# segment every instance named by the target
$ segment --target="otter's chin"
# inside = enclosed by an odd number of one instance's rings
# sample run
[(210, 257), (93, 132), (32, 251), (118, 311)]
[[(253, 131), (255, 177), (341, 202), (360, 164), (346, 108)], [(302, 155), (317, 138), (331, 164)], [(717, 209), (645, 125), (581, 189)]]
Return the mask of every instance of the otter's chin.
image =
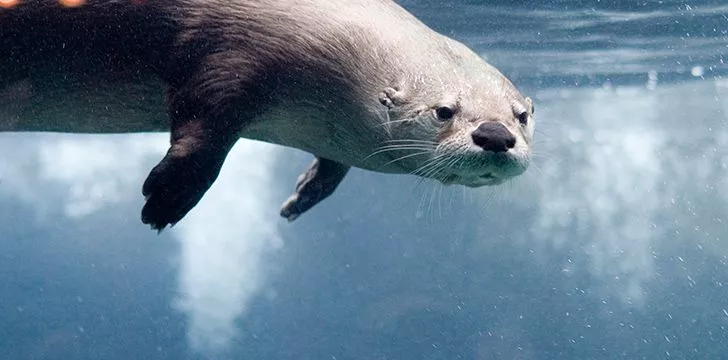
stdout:
[(505, 163), (501, 162), (497, 165), (490, 164), (486, 166), (470, 167), (461, 167), (453, 170), (448, 174), (438, 179), (445, 185), (449, 185), (454, 184), (474, 188), (485, 186), (492, 186), (501, 184), (509, 180), (517, 177), (525, 172), (528, 166), (528, 161), (519, 161), (514, 159)]
[(513, 176), (508, 176), (504, 177), (498, 176), (491, 172), (489, 172), (478, 176), (464, 176), (453, 174), (447, 176), (440, 181), (445, 185), (450, 185), (454, 184), (461, 185), (468, 187), (475, 188), (485, 186), (491, 186), (498, 185), (504, 182)]

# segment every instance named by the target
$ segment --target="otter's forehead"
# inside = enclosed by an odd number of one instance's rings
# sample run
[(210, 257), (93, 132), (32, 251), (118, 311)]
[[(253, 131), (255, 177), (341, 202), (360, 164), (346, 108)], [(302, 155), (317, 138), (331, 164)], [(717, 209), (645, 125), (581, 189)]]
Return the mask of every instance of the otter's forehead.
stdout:
[(451, 69), (450, 76), (458, 79), (455, 82), (460, 84), (460, 87), (465, 94), (469, 93), (473, 96), (494, 96), (513, 97), (517, 100), (526, 101), (520, 93), (506, 76), (476, 53), (462, 43), (446, 38), (445, 45), (451, 53), (449, 68)]
[(479, 65), (478, 63), (463, 69), (461, 77), (461, 96), (465, 98), (469, 98), (474, 100), (478, 99), (491, 98), (495, 101), (502, 101), (502, 99), (508, 99), (514, 101), (525, 101), (525, 99), (510, 81), (500, 72), (488, 64), (481, 60)]
[(470, 76), (464, 73), (456, 79), (450, 77), (450, 83), (447, 89), (442, 88), (437, 101), (443, 105), (456, 106), (461, 115), (476, 120), (492, 120), (499, 117), (505, 116), (510, 118), (514, 115), (528, 110), (528, 105), (524, 96), (500, 73), (479, 74), (475, 73)]

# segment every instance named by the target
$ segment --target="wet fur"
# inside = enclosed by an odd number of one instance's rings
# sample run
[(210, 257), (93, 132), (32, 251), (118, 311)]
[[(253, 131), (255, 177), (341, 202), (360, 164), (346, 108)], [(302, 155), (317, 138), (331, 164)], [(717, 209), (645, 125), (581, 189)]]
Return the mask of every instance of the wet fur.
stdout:
[[(431, 118), (431, 107), (462, 95), (472, 100), (459, 115), (461, 134), (482, 120), (483, 108), (489, 111), (489, 120), (502, 122), (515, 132), (523, 131), (513, 124), (514, 114), (526, 101), (505, 77), (461, 44), (435, 33), (393, 2), (382, 0), (316, 1), (312, 0), (255, 1), (251, 0), (90, 0), (81, 8), (65, 9), (52, 0), (25, 0), (13, 9), (0, 9), (0, 95), (17, 94), (10, 105), (0, 105), (0, 131), (130, 132), (171, 130), (169, 151), (144, 182), (143, 193), (147, 198), (141, 220), (159, 230), (180, 220), (200, 199), (215, 180), (230, 148), (240, 136), (298, 148), (318, 156), (304, 180), (299, 181), (296, 199), (315, 199), (285, 207), (281, 212), (291, 220), (333, 192), (350, 166), (385, 172), (406, 173), (420, 167), (422, 160), (401, 157), (408, 152), (394, 151), (367, 157), (390, 139), (436, 139), (438, 134), (454, 133), (455, 126), (443, 127)], [(382, 106), (381, 97), (392, 98), (392, 106)], [(166, 99), (166, 114), (159, 110), (162, 97)], [(62, 115), (72, 119), (67, 122), (56, 122)]]

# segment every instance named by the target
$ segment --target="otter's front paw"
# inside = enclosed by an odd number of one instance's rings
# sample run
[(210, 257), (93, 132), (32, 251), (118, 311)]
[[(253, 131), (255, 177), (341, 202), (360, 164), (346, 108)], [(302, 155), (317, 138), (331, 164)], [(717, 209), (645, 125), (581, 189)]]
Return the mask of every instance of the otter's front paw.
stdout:
[(182, 156), (174, 155), (172, 148), (165, 158), (151, 171), (143, 185), (142, 192), (147, 200), (142, 210), (142, 222), (149, 225), (160, 233), (168, 225), (172, 226), (182, 219), (200, 200), (218, 176), (223, 161), (220, 157), (204, 151), (199, 150)]

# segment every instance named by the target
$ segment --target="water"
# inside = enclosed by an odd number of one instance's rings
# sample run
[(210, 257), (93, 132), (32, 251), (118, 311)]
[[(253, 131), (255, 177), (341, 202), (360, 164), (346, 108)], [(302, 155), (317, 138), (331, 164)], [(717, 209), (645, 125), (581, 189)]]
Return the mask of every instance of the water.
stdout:
[(478, 2), (405, 1), (401, 2), (432, 27), (468, 43), (506, 73), (526, 93), (535, 98), (538, 127), (537, 161), (522, 179), (493, 190), (442, 189), (428, 184), (412, 190), (413, 179), (353, 170), (334, 196), (289, 226), (277, 218), (277, 210), (310, 158), (300, 152), (247, 141), (236, 146), (215, 186), (181, 224), (158, 237), (139, 223), (140, 184), (166, 148), (166, 135), (92, 136), (29, 134), (1, 134), (0, 191), (0, 244), (0, 359), (708, 359), (716, 359), (728, 353), (728, 209), (728, 128), (728, 83), (723, 55), (728, 53), (728, 6), (719, 1), (620, 1)]

